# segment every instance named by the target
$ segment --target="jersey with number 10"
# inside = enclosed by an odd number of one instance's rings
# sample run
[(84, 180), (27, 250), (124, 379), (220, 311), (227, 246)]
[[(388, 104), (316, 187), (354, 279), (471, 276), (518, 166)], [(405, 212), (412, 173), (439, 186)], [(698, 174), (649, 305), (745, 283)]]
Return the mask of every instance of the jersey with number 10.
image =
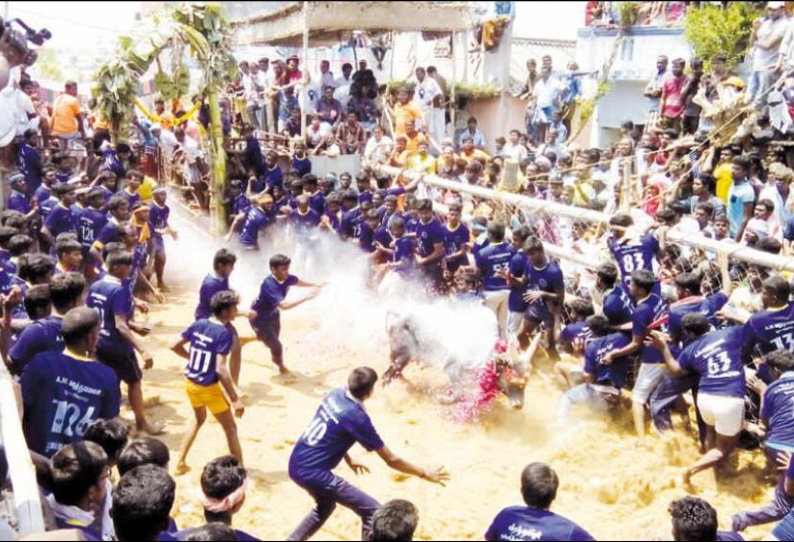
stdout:
[(785, 350), (794, 353), (794, 302), (785, 307), (769, 310), (755, 314), (750, 318), (745, 327), (744, 347), (746, 352), (751, 351), (757, 346), (761, 354), (765, 355), (775, 350)]
[(639, 270), (647, 270), (656, 274), (656, 269), (653, 267), (656, 260), (656, 254), (659, 249), (659, 243), (657, 239), (649, 235), (644, 235), (636, 242), (613, 239), (609, 241), (609, 248), (620, 270), (621, 276), (626, 287), (630, 284), (632, 272)]
[(209, 319), (202, 319), (195, 322), (181, 334), (183, 339), (190, 342), (189, 360), (185, 370), (185, 377), (199, 386), (210, 386), (218, 381), (217, 370), (217, 364), (218, 356), (228, 355), (231, 349), (233, 340), (231, 331), (225, 326)]

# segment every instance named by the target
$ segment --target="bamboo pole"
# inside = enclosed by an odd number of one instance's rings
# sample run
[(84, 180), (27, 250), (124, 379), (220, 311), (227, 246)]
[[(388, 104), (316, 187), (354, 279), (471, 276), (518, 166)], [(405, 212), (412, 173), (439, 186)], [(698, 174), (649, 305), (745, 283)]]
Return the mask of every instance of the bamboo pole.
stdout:
[(45, 532), (35, 468), (32, 463), (20, 421), (18, 406), (15, 399), (16, 395), (11, 376), (4, 364), (0, 363), (0, 432), (9, 468), (9, 472), (13, 488), (13, 495), (18, 523), (18, 529), (21, 536)]
[[(303, 12), (303, 32), (302, 41), (301, 64), (301, 70), (308, 70), (308, 57), (309, 37), (308, 16), (309, 2), (304, 1), (302, 6)], [(301, 107), (301, 136), (305, 138), (307, 137), (307, 120), (305, 104), (307, 103), (306, 89), (306, 85), (300, 85), (300, 91), (303, 96), (299, 96), (299, 103), (303, 103), (305, 107)]]
[[(597, 211), (575, 207), (533, 198), (517, 194), (502, 192), (478, 186), (462, 184), (458, 181), (452, 181), (433, 175), (427, 175), (388, 166), (377, 166), (375, 169), (382, 173), (392, 176), (400, 175), (411, 180), (422, 179), (427, 185), (468, 194), (485, 200), (496, 201), (532, 212), (542, 212), (552, 215), (562, 216), (577, 220), (599, 224), (608, 224), (612, 215)], [(679, 232), (671, 231), (666, 234), (669, 241), (714, 253), (726, 252), (735, 260), (781, 271), (794, 271), (794, 258), (771, 254), (744, 246), (727, 244), (699, 235), (684, 234)]]
[(212, 200), (210, 204), (212, 231), (213, 235), (223, 235), (227, 229), (227, 221), (226, 212), (223, 202), (223, 195), (225, 191), (226, 171), (226, 155), (224, 147), (224, 140), (217, 89), (213, 88), (212, 83), (208, 82), (207, 99), (210, 111), (210, 154), (212, 163), (213, 179), (211, 191)]

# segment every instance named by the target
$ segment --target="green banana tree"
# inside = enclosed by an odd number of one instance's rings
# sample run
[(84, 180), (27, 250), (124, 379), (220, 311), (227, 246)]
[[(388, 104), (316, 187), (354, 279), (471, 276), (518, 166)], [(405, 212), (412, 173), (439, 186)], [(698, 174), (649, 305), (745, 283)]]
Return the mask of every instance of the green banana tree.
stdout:
[[(211, 214), (214, 232), (220, 234), (226, 229), (226, 220), (222, 197), (225, 188), (226, 160), (219, 103), (219, 94), (226, 79), (237, 77), (237, 64), (231, 53), (230, 41), (232, 28), (220, 5), (215, 2), (201, 5), (185, 4), (155, 15), (145, 36), (135, 41), (128, 37), (121, 38), (115, 55), (100, 67), (94, 77), (96, 84), (93, 90), (99, 113), (107, 119), (114, 145), (124, 135), (132, 119), (134, 103), (139, 90), (141, 78), (158, 59), (163, 51), (169, 48), (180, 50), (185, 46), (203, 71), (202, 91), (210, 110), (210, 162), (213, 174), (211, 186), (212, 200)], [(171, 77), (160, 68), (155, 78), (166, 90), (167, 97), (177, 97), (186, 93), (190, 77), (180, 62)]]

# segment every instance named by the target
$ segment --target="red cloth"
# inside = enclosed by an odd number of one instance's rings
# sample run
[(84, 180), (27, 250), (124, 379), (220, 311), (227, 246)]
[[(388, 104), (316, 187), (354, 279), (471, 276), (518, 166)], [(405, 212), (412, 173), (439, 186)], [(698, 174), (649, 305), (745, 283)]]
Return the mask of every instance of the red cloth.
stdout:
[(686, 105), (682, 95), (682, 91), (687, 79), (683, 76), (678, 78), (672, 77), (665, 80), (663, 84), (664, 98), (665, 96), (664, 106), (661, 113), (663, 117), (675, 119), (682, 116)]

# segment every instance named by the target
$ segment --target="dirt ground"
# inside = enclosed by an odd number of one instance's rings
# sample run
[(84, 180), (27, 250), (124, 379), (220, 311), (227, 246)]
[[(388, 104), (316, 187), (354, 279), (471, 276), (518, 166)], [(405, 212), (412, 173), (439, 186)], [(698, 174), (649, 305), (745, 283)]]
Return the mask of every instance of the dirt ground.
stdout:
[[(503, 507), (520, 503), (519, 478), (523, 466), (534, 461), (548, 461), (560, 475), (561, 485), (553, 510), (574, 520), (600, 540), (671, 539), (667, 503), (687, 494), (679, 480), (685, 466), (697, 459), (695, 437), (681, 432), (663, 440), (655, 437), (650, 450), (637, 450), (628, 411), (611, 420), (592, 419), (567, 427), (555, 426), (555, 409), (561, 393), (541, 368), (535, 372), (527, 389), (527, 404), (521, 412), (511, 411), (503, 401), (479, 424), (463, 425), (451, 420), (450, 407), (441, 406), (426, 393), (427, 386), (443, 380), (436, 371), (410, 368), (407, 381), (379, 388), (367, 408), (384, 440), (395, 452), (425, 467), (445, 466), (453, 478), (445, 488), (392, 472), (375, 456), (356, 446), (350, 454), (370, 467), (373, 473), (358, 478), (342, 464), (337, 473), (382, 502), (395, 498), (409, 498), (421, 511), (417, 540), (480, 540), (496, 513)], [(243, 350), (242, 391), (248, 396), (245, 415), (239, 422), (239, 432), (251, 483), (243, 510), (235, 517), (235, 526), (263, 539), (284, 539), (312, 506), (311, 498), (289, 480), (286, 470), (291, 447), (314, 413), (325, 391), (343, 385), (350, 369), (367, 364), (382, 373), (388, 362), (387, 336), (373, 313), (360, 309), (350, 322), (336, 309), (354, 301), (337, 293), (332, 303), (308, 304), (284, 314), (282, 335), (287, 365), (295, 372), (292, 379), (279, 378), (262, 344), (250, 344)], [(183, 362), (169, 351), (169, 346), (191, 322), (200, 280), (209, 268), (214, 247), (184, 230), (181, 242), (169, 245), (169, 272), (174, 285), (166, 306), (154, 306), (148, 318), (156, 327), (150, 342), (156, 367), (144, 375), (144, 396), (159, 398), (159, 404), (149, 409), (150, 415), (169, 424), (164, 439), (172, 451), (172, 467), (191, 412), (184, 389)], [(763, 461), (760, 452), (738, 454), (717, 480), (711, 471), (694, 477), (695, 494), (710, 501), (718, 511), (722, 529), (728, 529), (732, 513), (767, 503), (773, 488), (760, 483)], [(181, 529), (202, 524), (199, 478), (204, 463), (227, 452), (223, 431), (214, 420), (203, 427), (188, 461), (194, 470), (178, 478), (178, 493), (174, 515)], [(315, 538), (319, 540), (357, 540), (361, 534), (358, 518), (348, 510), (339, 509)], [(266, 265), (241, 263), (231, 282), (242, 291), (245, 308), (266, 272)], [(745, 532), (750, 540), (761, 540), (772, 527)], [(236, 323), (242, 335), (251, 334), (246, 320)]]

